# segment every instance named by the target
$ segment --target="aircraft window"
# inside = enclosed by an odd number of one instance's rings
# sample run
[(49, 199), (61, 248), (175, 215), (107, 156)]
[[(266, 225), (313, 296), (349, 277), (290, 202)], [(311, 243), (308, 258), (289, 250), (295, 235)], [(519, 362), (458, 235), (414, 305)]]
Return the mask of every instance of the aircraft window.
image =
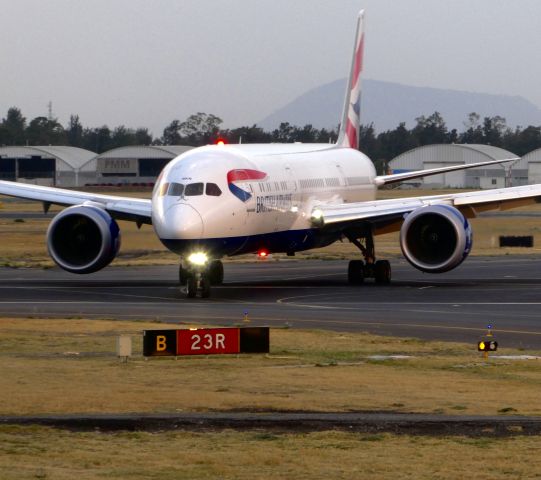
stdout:
[(169, 187), (169, 183), (163, 183), (160, 188), (159, 195), (160, 196), (165, 196), (167, 192)]
[(171, 183), (168, 191), (168, 195), (171, 196), (182, 196), (182, 195), (184, 191), (184, 185), (179, 183)]
[(205, 191), (206, 195), (215, 196), (220, 196), (222, 192), (221, 191), (219, 187), (214, 183), (207, 183), (206, 185), (206, 189)]
[(204, 183), (194, 183), (186, 185), (185, 192), (184, 191), (185, 196), (198, 196), (203, 194), (204, 187)]

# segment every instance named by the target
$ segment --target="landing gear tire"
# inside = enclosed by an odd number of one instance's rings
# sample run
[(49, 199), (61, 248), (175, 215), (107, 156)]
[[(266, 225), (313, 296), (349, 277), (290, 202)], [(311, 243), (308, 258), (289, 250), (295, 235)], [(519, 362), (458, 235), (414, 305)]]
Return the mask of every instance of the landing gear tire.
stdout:
[(200, 280), (201, 298), (206, 298), (210, 297), (211, 286), (211, 282), (209, 276), (207, 275), (203, 275)]
[(197, 279), (195, 275), (189, 275), (186, 282), (186, 292), (187, 298), (195, 298), (197, 293)]
[(185, 286), (187, 283), (190, 274), (187, 269), (184, 268), (182, 264), (180, 264), (179, 269), (179, 282), (181, 286)]
[(364, 273), (364, 262), (361, 260), (350, 260), (348, 267), (348, 280), (349, 284), (354, 285), (361, 285), (364, 281), (365, 276)]
[(385, 260), (380, 260), (375, 263), (374, 267), (374, 271), (375, 283), (385, 285), (390, 284), (391, 280), (391, 266), (389, 261)]
[(213, 260), (209, 265), (207, 271), (208, 278), (210, 282), (210, 285), (222, 285), (224, 277), (224, 268), (222, 262), (219, 260)]

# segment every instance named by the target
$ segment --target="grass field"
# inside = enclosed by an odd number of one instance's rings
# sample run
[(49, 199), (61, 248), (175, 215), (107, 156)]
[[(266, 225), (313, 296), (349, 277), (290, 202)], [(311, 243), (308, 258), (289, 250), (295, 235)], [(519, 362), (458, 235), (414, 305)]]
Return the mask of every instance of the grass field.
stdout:
[[(141, 353), (141, 333), (143, 329), (160, 328), (160, 324), (73, 319), (46, 320), (32, 319), (0, 319), (0, 409), (3, 414), (15, 414), (129, 412), (173, 412), (241, 409), (256, 411), (273, 410), (350, 411), (377, 410), (457, 414), (502, 414), (541, 415), (541, 364), (539, 360), (514, 361), (493, 359), (485, 362), (476, 350), (477, 336), (473, 333), (470, 345), (380, 337), (372, 335), (286, 329), (273, 329), (271, 333), (271, 355), (171, 358), (145, 360), (139, 355), (126, 364), (119, 363), (114, 354), (116, 336), (122, 332), (134, 335), (134, 352)], [(393, 360), (376, 360), (370, 356), (391, 354), (407, 355), (413, 358)]]
[(167, 480), (190, 479), (368, 479), (372, 480), (389, 479), (538, 479), (541, 475), (541, 456), (538, 454), (540, 437), (520, 437), (501, 439), (477, 438), (442, 438), (399, 436), (386, 434), (370, 435), (330, 432), (278, 435), (262, 432), (221, 432), (201, 434), (181, 431), (151, 433), (129, 432), (111, 434), (103, 433), (77, 433), (38, 427), (2, 426), (0, 430), (0, 477), (4, 480), (37, 479), (71, 480), (75, 478), (83, 480), (98, 479), (154, 479)]
[[(219, 410), (314, 410), (325, 411), (380, 410), (460, 414), (540, 414), (541, 368), (540, 360), (514, 361), (492, 359), (485, 363), (471, 345), (317, 331), (271, 330), (271, 355), (145, 360), (137, 356), (124, 365), (114, 355), (115, 337), (121, 333), (133, 334), (136, 353), (141, 347), (141, 329), (161, 327), (156, 323), (125, 322), (76, 319), (0, 319), (0, 413), (5, 414), (128, 412), (171, 412)], [(268, 431), (214, 431), (202, 433), (183, 431), (133, 432), (75, 432), (44, 427), (1, 425), (0, 430), (0, 476), (1, 480), (30, 479), (215, 479), (365, 479), (474, 479), (541, 478), (541, 461), (538, 436), (495, 438), (437, 437), (337, 432), (279, 433)], [(376, 360), (369, 357), (376, 354), (397, 354), (413, 356), (402, 360)]]

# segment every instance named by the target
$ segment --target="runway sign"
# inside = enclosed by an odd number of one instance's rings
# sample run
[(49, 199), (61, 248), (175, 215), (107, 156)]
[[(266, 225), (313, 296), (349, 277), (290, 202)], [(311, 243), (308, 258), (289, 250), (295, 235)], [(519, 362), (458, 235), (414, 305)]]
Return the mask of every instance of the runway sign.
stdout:
[(218, 329), (177, 330), (177, 355), (196, 355), (219, 354), (233, 354), (240, 353), (239, 347), (240, 343), (239, 334), (239, 329), (235, 328), (222, 328)]
[(268, 353), (270, 345), (268, 327), (242, 327), (240, 328), (212, 328), (168, 330), (147, 330), (143, 332), (143, 356), (174, 356), (199, 355), (254, 353)]

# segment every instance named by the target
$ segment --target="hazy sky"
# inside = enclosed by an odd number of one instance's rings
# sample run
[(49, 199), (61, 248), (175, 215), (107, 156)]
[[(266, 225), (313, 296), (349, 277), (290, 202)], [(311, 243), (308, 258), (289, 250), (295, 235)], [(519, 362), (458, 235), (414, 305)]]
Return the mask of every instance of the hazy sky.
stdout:
[(54, 113), (64, 125), (72, 112), (79, 114), (84, 126), (147, 126), (158, 136), (169, 122), (199, 111), (219, 115), (229, 127), (254, 123), (311, 88), (346, 76), (349, 68), (357, 11), (366, 8), (365, 77), (414, 85), (523, 96), (541, 107), (541, 1), (533, 0), (152, 0), (0, 0), (0, 118), (10, 106), (18, 106), (28, 119), (47, 114), (47, 103), (52, 100)]

